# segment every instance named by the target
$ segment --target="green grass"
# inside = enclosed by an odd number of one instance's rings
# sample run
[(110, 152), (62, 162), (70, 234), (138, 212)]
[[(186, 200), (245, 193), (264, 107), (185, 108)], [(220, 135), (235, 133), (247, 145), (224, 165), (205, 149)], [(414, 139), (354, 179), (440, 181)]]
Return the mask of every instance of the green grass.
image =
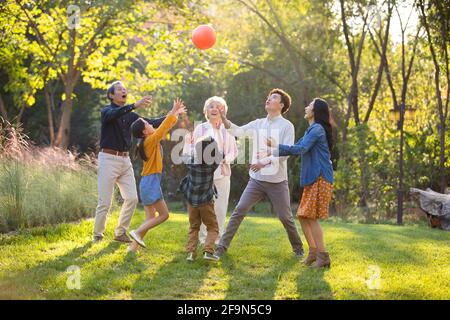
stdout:
[[(264, 216), (250, 216), (245, 219), (226, 256), (219, 263), (209, 263), (199, 259), (193, 263), (186, 263), (184, 249), (187, 238), (188, 222), (186, 213), (177, 212), (172, 214), (167, 222), (150, 232), (145, 239), (149, 247), (136, 256), (126, 254), (126, 246), (109, 240), (117, 221), (117, 212), (109, 217), (106, 241), (98, 243), (91, 243), (92, 220), (85, 220), (75, 224), (64, 224), (54, 227), (36, 228), (14, 235), (0, 237), (0, 299), (280, 299), (450, 299), (450, 233), (421, 226), (360, 225), (326, 221), (323, 225), (332, 262), (331, 270), (314, 270), (300, 265), (299, 261), (293, 257), (287, 237), (280, 223), (276, 218)], [(66, 270), (71, 264), (81, 267), (81, 289), (69, 290), (66, 284), (69, 274)], [(373, 273), (372, 265), (380, 269), (380, 288), (370, 290), (366, 283)], [(133, 227), (143, 220), (143, 212), (139, 210), (134, 216)]]

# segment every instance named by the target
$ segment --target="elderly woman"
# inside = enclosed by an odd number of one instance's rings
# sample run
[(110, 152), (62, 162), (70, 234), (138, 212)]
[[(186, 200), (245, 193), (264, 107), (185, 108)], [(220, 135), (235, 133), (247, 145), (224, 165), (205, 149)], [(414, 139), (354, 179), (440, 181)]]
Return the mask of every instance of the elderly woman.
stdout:
[[(228, 108), (226, 101), (221, 97), (213, 96), (206, 100), (203, 111), (207, 121), (200, 124), (195, 127), (191, 140), (193, 144), (200, 139), (206, 136), (212, 137), (218, 144), (219, 149), (224, 155), (224, 159), (214, 173), (214, 184), (217, 190), (217, 199), (215, 199), (214, 207), (219, 229), (219, 236), (215, 243), (217, 244), (224, 231), (224, 227), (228, 204), (230, 189), (230, 183), (231, 169), (230, 164), (237, 156), (237, 147), (235, 138), (230, 134), (226, 130), (222, 123), (220, 112), (221, 109), (227, 112)], [(199, 238), (200, 243), (204, 243), (206, 239), (206, 227), (202, 224), (200, 229)], [(185, 146), (183, 153), (193, 152)]]

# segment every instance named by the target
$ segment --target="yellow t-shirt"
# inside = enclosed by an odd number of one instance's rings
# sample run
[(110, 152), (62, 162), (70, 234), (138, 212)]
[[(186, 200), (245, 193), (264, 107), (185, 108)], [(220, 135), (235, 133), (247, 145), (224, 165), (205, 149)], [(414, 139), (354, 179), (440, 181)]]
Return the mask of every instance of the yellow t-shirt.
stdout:
[(167, 116), (161, 124), (155, 131), (154, 133), (146, 137), (144, 141), (144, 150), (148, 161), (144, 161), (143, 169), (140, 176), (144, 176), (156, 173), (162, 173), (163, 164), (162, 159), (160, 145), (160, 141), (177, 122), (177, 117), (171, 114)]

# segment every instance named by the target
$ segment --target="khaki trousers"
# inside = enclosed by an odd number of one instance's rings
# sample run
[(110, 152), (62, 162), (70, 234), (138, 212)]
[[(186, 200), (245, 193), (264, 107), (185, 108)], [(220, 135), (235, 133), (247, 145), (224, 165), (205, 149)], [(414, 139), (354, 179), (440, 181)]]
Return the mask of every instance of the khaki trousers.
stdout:
[(195, 253), (197, 244), (199, 238), (199, 234), (200, 226), (202, 223), (206, 225), (207, 233), (206, 238), (204, 246), (204, 251), (211, 253), (215, 252), (214, 251), (214, 246), (216, 238), (217, 239), (219, 231), (216, 216), (214, 212), (214, 205), (213, 200), (198, 207), (193, 207), (188, 203), (189, 220), (190, 226), (189, 231), (189, 235), (187, 247), (187, 251)]
[(117, 237), (124, 234), (130, 225), (133, 214), (138, 201), (135, 178), (130, 158), (126, 157), (118, 156), (100, 152), (98, 155), (98, 204), (96, 209), (94, 229), (94, 236), (103, 236), (106, 226), (106, 221), (107, 215), (111, 206), (115, 183), (118, 185), (121, 195), (124, 201), (122, 207), (118, 225), (114, 232)]

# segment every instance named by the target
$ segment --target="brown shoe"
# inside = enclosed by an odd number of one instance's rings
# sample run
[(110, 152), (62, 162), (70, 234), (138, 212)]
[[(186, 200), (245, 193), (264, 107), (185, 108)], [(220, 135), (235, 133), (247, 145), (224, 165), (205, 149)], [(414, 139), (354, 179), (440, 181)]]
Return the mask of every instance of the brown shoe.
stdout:
[(115, 236), (114, 239), (116, 241), (126, 243), (130, 243), (133, 241), (125, 234), (127, 233), (123, 233), (123, 234), (119, 236)]
[(331, 264), (330, 258), (328, 252), (318, 252), (316, 261), (311, 265), (311, 267), (316, 268), (327, 267), (329, 268)]
[(309, 266), (315, 262), (317, 258), (317, 254), (318, 252), (316, 248), (310, 248), (309, 251), (308, 257), (302, 262), (304, 265)]

